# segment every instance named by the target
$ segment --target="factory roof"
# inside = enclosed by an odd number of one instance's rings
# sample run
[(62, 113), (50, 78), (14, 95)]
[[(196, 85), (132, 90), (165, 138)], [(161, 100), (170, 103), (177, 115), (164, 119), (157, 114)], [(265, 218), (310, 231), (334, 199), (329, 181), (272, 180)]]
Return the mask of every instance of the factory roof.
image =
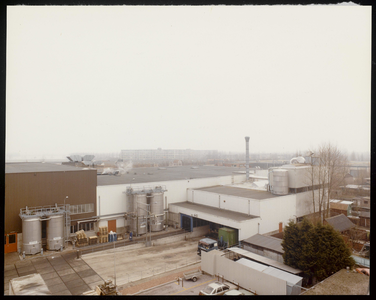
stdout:
[(250, 220), (255, 218), (259, 218), (257, 216), (249, 215), (242, 213), (232, 211), (218, 208), (204, 205), (190, 202), (181, 202), (177, 203), (171, 203), (170, 202), (169, 207), (174, 206), (178, 207), (183, 214), (185, 209), (186, 210), (193, 210), (198, 214), (203, 213), (207, 214), (214, 215), (217, 217), (229, 219), (239, 222)]
[(165, 167), (163, 168), (155, 167), (135, 168), (127, 171), (128, 173), (116, 176), (112, 175), (97, 175), (97, 186), (139, 183), (156, 182), (178, 180), (186, 180), (202, 178), (216, 177), (223, 176), (238, 175), (240, 175), (235, 173), (243, 168), (211, 166), (200, 166), (196, 167), (188, 166), (178, 166), (174, 167)]
[(238, 184), (237, 187), (229, 186), (216, 186), (200, 188), (194, 189), (194, 190), (210, 192), (214, 193), (227, 195), (240, 197), (260, 200), (265, 199), (277, 197), (280, 197), (280, 195), (275, 195), (267, 191), (263, 190), (258, 190), (249, 188), (249, 186), (245, 186), (243, 189), (241, 186), (240, 188)]
[(6, 174), (15, 173), (26, 173), (49, 172), (54, 172), (75, 171), (79, 171), (86, 170), (88, 169), (79, 168), (71, 166), (63, 165), (56, 163), (51, 163), (29, 162), (25, 162), (23, 163), (6, 163), (5, 166), (5, 172)]
[(292, 274), (298, 274), (302, 272), (302, 270), (293, 268), (281, 262), (271, 259), (243, 249), (236, 247), (232, 247), (227, 249), (229, 250), (227, 251), (231, 251), (241, 255), (242, 256), (252, 260), (263, 264), (269, 266), (288, 272)]
[(244, 240), (243, 241), (243, 242), (261, 247), (275, 251), (280, 253), (283, 254), (284, 252), (281, 245), (282, 239), (277, 238), (269, 236), (259, 235), (261, 234), (256, 234)]

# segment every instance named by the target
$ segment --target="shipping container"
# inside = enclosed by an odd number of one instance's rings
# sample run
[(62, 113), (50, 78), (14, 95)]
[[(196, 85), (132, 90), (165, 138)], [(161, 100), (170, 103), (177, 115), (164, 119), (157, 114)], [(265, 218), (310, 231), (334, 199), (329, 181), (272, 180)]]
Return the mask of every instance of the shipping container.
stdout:
[(226, 243), (226, 247), (230, 247), (238, 244), (238, 230), (229, 228), (223, 227), (218, 230), (218, 241)]

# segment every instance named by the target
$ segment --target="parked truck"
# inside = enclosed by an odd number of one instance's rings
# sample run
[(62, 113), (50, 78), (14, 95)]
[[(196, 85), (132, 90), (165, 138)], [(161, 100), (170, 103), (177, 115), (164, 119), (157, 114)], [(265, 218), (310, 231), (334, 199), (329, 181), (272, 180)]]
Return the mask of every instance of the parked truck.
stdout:
[(201, 251), (208, 252), (213, 250), (218, 249), (218, 245), (217, 241), (209, 238), (204, 238), (199, 241), (198, 244), (197, 254), (201, 256)]

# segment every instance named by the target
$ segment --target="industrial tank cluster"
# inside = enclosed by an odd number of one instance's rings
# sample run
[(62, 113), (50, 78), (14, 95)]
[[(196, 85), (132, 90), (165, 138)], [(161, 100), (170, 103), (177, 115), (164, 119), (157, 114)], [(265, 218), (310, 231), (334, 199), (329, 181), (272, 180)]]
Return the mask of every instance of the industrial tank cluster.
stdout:
[(136, 189), (128, 188), (126, 192), (127, 196), (126, 208), (129, 230), (130, 231), (137, 235), (147, 234), (148, 230), (154, 232), (163, 230), (164, 226), (164, 216), (163, 197), (166, 190), (164, 186), (158, 186), (154, 188), (146, 187)]
[(35, 209), (26, 207), (26, 209), (20, 209), (20, 216), (22, 220), (22, 251), (26, 254), (36, 254), (42, 252), (42, 222), (46, 221), (46, 246), (47, 250), (61, 250), (64, 246), (64, 208), (56, 206), (52, 207)]

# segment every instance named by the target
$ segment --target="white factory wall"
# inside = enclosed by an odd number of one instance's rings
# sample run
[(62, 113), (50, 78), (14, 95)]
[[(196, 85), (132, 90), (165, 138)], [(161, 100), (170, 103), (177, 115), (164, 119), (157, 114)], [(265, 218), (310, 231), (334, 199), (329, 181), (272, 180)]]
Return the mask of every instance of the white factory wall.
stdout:
[[(225, 185), (235, 183), (240, 183), (245, 181), (245, 174), (241, 175), (234, 175), (215, 177), (195, 179), (184, 180), (166, 181), (132, 184), (132, 188), (146, 187), (148, 186), (152, 187), (164, 185), (167, 190), (164, 194), (165, 200), (167, 196), (167, 202), (170, 203), (182, 202), (187, 201), (188, 188), (198, 188), (219, 185)], [(124, 212), (126, 211), (126, 195), (122, 192), (125, 192), (129, 184), (122, 184), (118, 185), (109, 185), (97, 186), (97, 209), (98, 215), (103, 215)]]
[(282, 222), (284, 227), (289, 221), (289, 219), (295, 219), (294, 215), (296, 215), (296, 194), (291, 194), (293, 195), (289, 195), (260, 200), (260, 234), (263, 234), (278, 230), (279, 228), (279, 223)]
[[(307, 191), (309, 192), (305, 192), (296, 194), (296, 211), (295, 216), (300, 217), (314, 213), (313, 209), (312, 196), (312, 191)], [(319, 190), (314, 190), (316, 202), (315, 200), (315, 207), (316, 207), (315, 211), (318, 212), (319, 208), (318, 202)]]
[(255, 216), (259, 216), (260, 211), (260, 207), (259, 200), (251, 199), (223, 194), (219, 194), (211, 192), (196, 190), (188, 190), (188, 201), (195, 203), (227, 210), (233, 211)]

